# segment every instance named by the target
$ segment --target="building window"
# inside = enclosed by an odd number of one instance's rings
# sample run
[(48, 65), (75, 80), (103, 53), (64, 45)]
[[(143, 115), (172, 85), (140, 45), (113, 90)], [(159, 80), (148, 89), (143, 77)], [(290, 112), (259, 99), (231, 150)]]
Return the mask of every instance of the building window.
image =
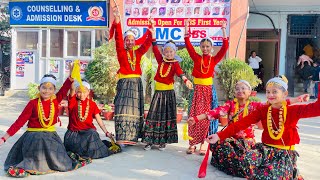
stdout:
[(42, 30), (42, 57), (46, 57), (46, 49), (47, 45), (46, 47), (47, 39), (47, 30)]
[(51, 40), (50, 47), (50, 57), (63, 57), (63, 30), (61, 29), (51, 29), (50, 32), (50, 42)]
[(17, 45), (18, 49), (22, 49), (35, 50), (37, 49), (38, 37), (38, 32), (17, 32)]
[(106, 43), (106, 38), (105, 40), (107, 33), (106, 35), (106, 31), (102, 30), (96, 30), (95, 37), (95, 47), (99, 47), (100, 46), (104, 43)]
[(68, 31), (67, 34), (67, 56), (78, 56), (78, 31)]
[(91, 56), (91, 31), (80, 31), (80, 56)]

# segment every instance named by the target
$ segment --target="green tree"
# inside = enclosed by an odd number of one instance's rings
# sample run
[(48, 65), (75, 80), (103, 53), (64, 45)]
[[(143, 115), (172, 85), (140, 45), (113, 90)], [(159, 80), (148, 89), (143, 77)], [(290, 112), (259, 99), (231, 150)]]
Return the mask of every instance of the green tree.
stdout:
[(8, 6), (4, 6), (6, 7), (0, 7), (0, 41), (2, 37), (3, 38), (5, 38), (1, 40), (9, 40), (7, 39), (11, 37), (11, 33), (10, 29), (11, 30), (9, 21)]
[(1, 50), (4, 52), (10, 52), (11, 46), (11, 42), (10, 44), (11, 38), (11, 30), (9, 21), (8, 6), (4, 6), (6, 7), (0, 7), (0, 42), (3, 41), (8, 42), (1, 45)]

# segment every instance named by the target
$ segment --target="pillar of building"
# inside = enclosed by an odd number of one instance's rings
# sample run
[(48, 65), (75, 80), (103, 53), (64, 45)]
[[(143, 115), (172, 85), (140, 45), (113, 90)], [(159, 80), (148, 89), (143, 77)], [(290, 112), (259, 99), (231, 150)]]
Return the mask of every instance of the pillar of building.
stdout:
[(246, 44), (246, 32), (247, 28), (246, 21), (249, 15), (249, 7), (248, 0), (232, 0), (231, 2), (230, 23), (230, 33), (229, 35), (230, 39), (229, 50), (227, 56), (227, 58), (232, 58), (236, 57), (240, 59), (245, 60)]

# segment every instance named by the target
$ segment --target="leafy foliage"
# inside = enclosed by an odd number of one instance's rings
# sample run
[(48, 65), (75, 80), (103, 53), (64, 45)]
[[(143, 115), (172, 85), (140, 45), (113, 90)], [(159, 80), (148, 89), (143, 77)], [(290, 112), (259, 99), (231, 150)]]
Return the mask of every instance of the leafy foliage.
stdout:
[(253, 96), (250, 96), (249, 99), (250, 102), (261, 102), (261, 99), (257, 97)]
[[(0, 40), (4, 40), (5, 41), (10, 42), (11, 36), (11, 29), (10, 25), (9, 20), (8, 6), (0, 7)], [(4, 43), (2, 46), (3, 51), (6, 52), (10, 52), (11, 47), (11, 43)]]
[(219, 66), (220, 71), (218, 73), (217, 71), (217, 76), (222, 87), (225, 92), (226, 98), (231, 100), (234, 96), (234, 88), (236, 83), (240, 80), (245, 80), (249, 82), (253, 89), (261, 83), (261, 80), (256, 77), (258, 76), (255, 76), (251, 67), (243, 61), (239, 59), (233, 58), (235, 59), (229, 59), (222, 61), (220, 65)]
[[(194, 64), (186, 48), (182, 48), (184, 49), (181, 49), (176, 52), (178, 56), (180, 56), (183, 60), (181, 63), (180, 61), (180, 65), (184, 73), (188, 79), (192, 82), (193, 80), (192, 72), (193, 70)], [(187, 99), (189, 98), (189, 90), (184, 84), (183, 80), (180, 78), (179, 78), (176, 80), (180, 83), (179, 90), (181, 93), (182, 98)], [(202, 54), (200, 48), (201, 47), (194, 47), (195, 51), (200, 54)]]
[(8, 10), (8, 6), (4, 6), (6, 7), (0, 7), (0, 37), (11, 37), (10, 29), (12, 28), (10, 28), (9, 17)]
[(95, 93), (99, 99), (105, 103), (113, 102), (112, 101), (116, 93), (117, 73), (118, 68), (119, 70), (119, 65), (117, 59), (115, 46), (115, 42), (112, 41), (107, 44), (104, 44), (94, 50), (94, 60), (89, 63), (87, 68), (85, 72), (86, 79), (89, 81), (93, 88)]
[(112, 112), (112, 107), (110, 105), (106, 104), (103, 106), (103, 108), (105, 111), (106, 112)]
[(28, 85), (28, 89), (27, 93), (29, 98), (32, 99), (38, 98), (37, 97), (37, 96), (39, 92), (38, 88), (39, 84), (37, 83), (29, 83)]
[(155, 85), (154, 77), (155, 77), (157, 69), (157, 62), (153, 63), (153, 61), (155, 61), (153, 52), (150, 56), (149, 58), (145, 55), (142, 56), (141, 63), (141, 68), (145, 78), (146, 83), (145, 92), (145, 103), (150, 103), (151, 101), (152, 89)]

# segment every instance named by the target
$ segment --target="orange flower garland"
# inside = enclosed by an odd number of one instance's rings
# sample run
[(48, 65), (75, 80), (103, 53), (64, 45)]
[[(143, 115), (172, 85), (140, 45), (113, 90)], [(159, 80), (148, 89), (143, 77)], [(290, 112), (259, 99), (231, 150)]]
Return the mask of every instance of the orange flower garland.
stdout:
[[(251, 101), (247, 100), (245, 106), (243, 110), (243, 117), (246, 117), (248, 114), (248, 107), (250, 102)], [(237, 114), (239, 110), (239, 103), (237, 98), (235, 98), (234, 101), (236, 102), (235, 107), (234, 115), (235, 114)], [(234, 119), (233, 121), (235, 122), (238, 121), (239, 113)]]
[(164, 64), (166, 63), (162, 62), (160, 68), (160, 72), (159, 73), (162, 78), (167, 77), (168, 76), (170, 72), (172, 67), (172, 63), (171, 62), (165, 74), (162, 73)]
[[(43, 128), (47, 128), (51, 126), (52, 126), (53, 121), (54, 119), (55, 109), (53, 101), (53, 98), (50, 98), (50, 111), (48, 119), (47, 117), (46, 119), (43, 107), (40, 96), (38, 99), (38, 115), (40, 123), (40, 124)], [(47, 122), (48, 122), (48, 124), (44, 123)]]
[(80, 121), (83, 122), (87, 119), (89, 112), (89, 100), (87, 100), (87, 104), (85, 112), (85, 114), (86, 115), (82, 116), (82, 103), (79, 99), (78, 102), (78, 116)]
[(126, 51), (127, 53), (128, 61), (132, 70), (134, 71), (135, 70), (136, 62), (136, 56), (134, 50), (133, 51), (133, 61), (130, 54), (128, 50)]
[(271, 106), (270, 105), (268, 109), (267, 120), (267, 124), (268, 132), (271, 138), (275, 140), (279, 140), (282, 136), (284, 131), (284, 125), (286, 121), (287, 111), (286, 102), (284, 102), (283, 101), (282, 106), (279, 111), (279, 120), (278, 129), (276, 130), (273, 129), (272, 110)]

